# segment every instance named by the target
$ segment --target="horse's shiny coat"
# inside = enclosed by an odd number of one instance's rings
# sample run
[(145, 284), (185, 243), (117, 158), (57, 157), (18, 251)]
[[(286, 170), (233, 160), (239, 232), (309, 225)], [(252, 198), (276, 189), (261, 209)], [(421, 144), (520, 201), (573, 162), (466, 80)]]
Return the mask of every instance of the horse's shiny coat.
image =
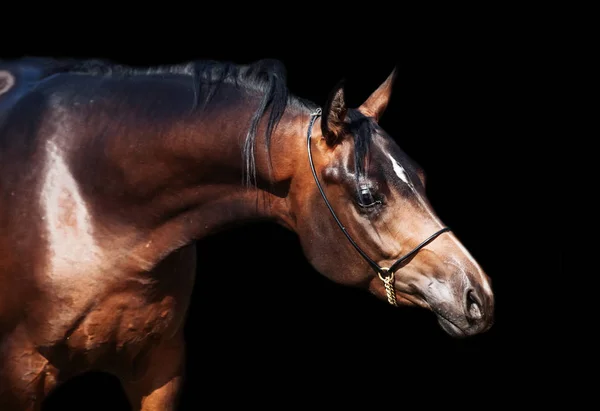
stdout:
[[(184, 358), (183, 325), (197, 269), (194, 241), (240, 222), (270, 219), (297, 233), (307, 259), (321, 274), (340, 284), (365, 288), (386, 302), (384, 284), (346, 241), (320, 198), (309, 167), (305, 141), (309, 120), (317, 105), (287, 95), (280, 67), (272, 62), (261, 62), (247, 67), (194, 65), (142, 73), (100, 65), (77, 66), (76, 62), (16, 62), (7, 65), (16, 80), (0, 96), (0, 373), (0, 409), (5, 410), (38, 410), (44, 397), (62, 382), (87, 370), (102, 370), (118, 376), (135, 410), (174, 410), (182, 381)], [(342, 86), (334, 89), (313, 129), (313, 161), (328, 197), (353, 237), (382, 267), (388, 265), (443, 226), (426, 199), (423, 172), (377, 124), (390, 98), (393, 76), (389, 78), (357, 109), (346, 108)], [(487, 275), (452, 233), (444, 233), (417, 253), (396, 275), (396, 301), (433, 310), (443, 328), (453, 336), (473, 335), (487, 330), (493, 322), (493, 296)], [(364, 207), (374, 197), (382, 204)], [(28, 75), (25, 86), (20, 80), (24, 71)], [(255, 141), (250, 138), (255, 124)]]

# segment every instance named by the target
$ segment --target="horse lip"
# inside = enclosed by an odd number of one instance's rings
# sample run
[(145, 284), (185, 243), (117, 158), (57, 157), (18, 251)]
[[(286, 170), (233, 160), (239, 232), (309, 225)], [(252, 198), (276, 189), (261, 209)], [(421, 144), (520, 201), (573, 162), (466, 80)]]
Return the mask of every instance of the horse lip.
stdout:
[(452, 321), (446, 317), (437, 312), (435, 312), (438, 318), (438, 322), (444, 331), (445, 331), (452, 336), (458, 338), (466, 337), (468, 335), (461, 328)]

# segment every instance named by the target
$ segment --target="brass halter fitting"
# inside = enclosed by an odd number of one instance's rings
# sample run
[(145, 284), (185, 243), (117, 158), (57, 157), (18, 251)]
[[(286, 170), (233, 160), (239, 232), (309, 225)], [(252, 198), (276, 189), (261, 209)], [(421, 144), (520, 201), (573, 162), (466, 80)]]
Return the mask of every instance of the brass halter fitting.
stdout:
[[(394, 272), (390, 272), (388, 268), (381, 267), (380, 271), (377, 274), (382, 281), (383, 281), (386, 292), (387, 299), (390, 304), (397, 307), (398, 306), (396, 298), (395, 289), (394, 285), (395, 277)], [(382, 275), (383, 272), (387, 275)]]

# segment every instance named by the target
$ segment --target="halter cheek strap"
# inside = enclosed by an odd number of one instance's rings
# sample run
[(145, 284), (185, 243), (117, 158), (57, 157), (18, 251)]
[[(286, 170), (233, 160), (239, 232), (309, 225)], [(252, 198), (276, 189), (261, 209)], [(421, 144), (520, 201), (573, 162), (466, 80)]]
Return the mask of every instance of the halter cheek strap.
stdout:
[(318, 189), (325, 203), (337, 224), (350, 243), (372, 268), (377, 274), (384, 284), (388, 301), (392, 306), (397, 306), (396, 294), (394, 286), (395, 272), (405, 264), (409, 262), (421, 249), (434, 240), (443, 233), (451, 230), (446, 226), (433, 234), (409, 252), (397, 260), (388, 268), (382, 267), (369, 257), (352, 238), (336, 214), (323, 189), (317, 176), (312, 156), (311, 143), (312, 129), (317, 117), (322, 116), (320, 107), (315, 113), (311, 114), (307, 135), (307, 147), (310, 167)]

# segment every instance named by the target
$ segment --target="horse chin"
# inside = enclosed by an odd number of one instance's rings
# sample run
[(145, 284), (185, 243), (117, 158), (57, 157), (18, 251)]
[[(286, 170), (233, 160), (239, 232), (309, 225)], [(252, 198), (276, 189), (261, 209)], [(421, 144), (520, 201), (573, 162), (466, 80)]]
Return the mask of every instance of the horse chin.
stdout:
[(447, 319), (443, 317), (438, 314), (437, 316), (439, 324), (446, 333), (453, 337), (458, 338), (462, 338), (468, 335), (460, 328)]

